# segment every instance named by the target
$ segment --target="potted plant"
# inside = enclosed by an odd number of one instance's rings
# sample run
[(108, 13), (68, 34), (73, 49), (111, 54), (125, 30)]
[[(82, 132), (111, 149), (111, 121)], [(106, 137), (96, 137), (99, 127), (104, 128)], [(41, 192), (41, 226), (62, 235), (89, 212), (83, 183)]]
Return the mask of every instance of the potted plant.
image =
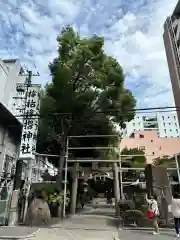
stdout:
[[(51, 214), (51, 217), (58, 217), (59, 213), (58, 215), (59, 211), (59, 207), (60, 209), (64, 201), (64, 196), (63, 192), (60, 192), (56, 191), (52, 193), (50, 193), (50, 195), (48, 197), (47, 202), (49, 206)], [(67, 195), (66, 200), (66, 207), (69, 203), (69, 198)]]

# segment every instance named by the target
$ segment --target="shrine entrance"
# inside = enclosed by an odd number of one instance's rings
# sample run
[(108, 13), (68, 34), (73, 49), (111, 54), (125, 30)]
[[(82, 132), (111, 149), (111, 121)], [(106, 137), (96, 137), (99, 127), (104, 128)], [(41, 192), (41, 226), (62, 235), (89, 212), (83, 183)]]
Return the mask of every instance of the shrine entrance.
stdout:
[[(111, 137), (114, 138), (118, 138), (118, 135), (83, 135), (79, 136), (69, 136), (67, 140), (65, 160), (64, 188), (64, 196), (63, 217), (67, 216), (66, 199), (67, 195), (70, 190), (71, 194), (71, 201), (70, 210), (71, 214), (75, 214), (77, 209), (82, 206), (86, 205), (92, 209), (91, 213), (93, 212), (93, 208), (95, 209), (94, 213), (102, 215), (105, 214), (109, 215), (110, 211), (106, 210), (111, 208), (111, 215), (115, 216), (116, 214), (115, 202), (118, 202), (120, 199), (120, 191), (122, 195), (120, 186), (119, 181), (121, 177), (121, 171), (120, 146), (119, 141), (117, 141), (117, 146), (109, 146), (105, 147), (99, 146), (86, 146), (80, 147), (73, 144), (79, 138), (83, 139), (83, 143), (88, 142), (87, 139), (92, 138), (102, 138), (106, 139)], [(67, 180), (67, 174), (70, 170), (72, 180), (71, 189), (67, 188), (68, 181)], [(97, 157), (98, 158), (91, 157), (91, 151), (95, 151), (102, 152), (102, 155)], [(81, 154), (81, 152), (86, 152), (86, 157), (89, 153), (90, 157), (84, 158), (76, 156)], [(111, 152), (115, 153), (113, 159), (109, 159), (108, 154), (106, 154)], [(85, 198), (83, 203), (82, 197)], [(77, 151), (79, 153), (76, 155)]]

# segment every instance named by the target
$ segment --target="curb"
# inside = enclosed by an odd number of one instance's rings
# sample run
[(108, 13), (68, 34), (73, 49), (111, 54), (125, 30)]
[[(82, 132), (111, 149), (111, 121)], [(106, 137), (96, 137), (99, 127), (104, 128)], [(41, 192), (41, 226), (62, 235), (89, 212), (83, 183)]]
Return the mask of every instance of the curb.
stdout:
[(1, 236), (0, 234), (0, 239), (28, 239), (32, 237), (40, 231), (40, 228), (39, 228), (31, 234), (24, 236)]
[[(154, 229), (152, 228), (145, 228), (141, 227), (143, 228), (139, 227), (134, 227), (136, 228), (130, 227), (124, 227), (120, 229), (122, 230), (126, 230), (141, 231), (151, 231)], [(172, 228), (159, 228), (159, 230), (164, 232), (167, 231), (174, 231), (174, 229)]]

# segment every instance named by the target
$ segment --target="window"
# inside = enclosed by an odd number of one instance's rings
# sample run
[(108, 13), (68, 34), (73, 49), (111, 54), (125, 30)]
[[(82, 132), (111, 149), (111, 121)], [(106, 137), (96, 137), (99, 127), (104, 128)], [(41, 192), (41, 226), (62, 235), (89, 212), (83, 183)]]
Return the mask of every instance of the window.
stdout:
[(130, 136), (130, 138), (134, 138), (135, 136), (135, 134), (133, 132)]
[(176, 129), (177, 134), (178, 133), (178, 129)]
[(168, 124), (171, 125), (171, 123)]
[(5, 160), (3, 168), (3, 172), (7, 174), (7, 173), (11, 173), (11, 169), (13, 164), (13, 160), (15, 160), (13, 158), (7, 155), (5, 156)]
[(144, 135), (140, 134), (139, 136), (140, 138), (144, 138)]
[(153, 155), (156, 153), (152, 152), (152, 156)]
[(166, 133), (166, 129), (164, 129), (165, 134)]
[(141, 150), (145, 150), (145, 146), (140, 146), (139, 149)]
[(159, 149), (161, 150), (162, 148), (160, 145)]
[(164, 116), (162, 116), (163, 121), (164, 120)]
[(153, 140), (150, 141), (153, 142)]

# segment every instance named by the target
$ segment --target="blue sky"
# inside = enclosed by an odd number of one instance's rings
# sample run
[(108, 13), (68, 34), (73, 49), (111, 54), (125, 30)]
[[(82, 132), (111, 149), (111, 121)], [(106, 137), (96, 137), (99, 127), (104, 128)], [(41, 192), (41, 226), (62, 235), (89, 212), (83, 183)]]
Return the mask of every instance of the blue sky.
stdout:
[(174, 105), (169, 75), (162, 37), (163, 29), (163, 24), (167, 16), (170, 15), (178, 0), (77, 0), (1, 0), (0, 17), (1, 24), (0, 27), (0, 58), (6, 58), (15, 57), (20, 59), (21, 63), (31, 68), (40, 72), (41, 76), (33, 81), (43, 84), (50, 80), (47, 64), (50, 61), (56, 56), (56, 38), (62, 27), (68, 24), (74, 25), (75, 30), (79, 31), (82, 36), (90, 36), (95, 33), (105, 38), (105, 49), (106, 53), (115, 57), (119, 62), (123, 68), (126, 76), (126, 86), (131, 89), (138, 101), (138, 107), (163, 106), (169, 106)]

